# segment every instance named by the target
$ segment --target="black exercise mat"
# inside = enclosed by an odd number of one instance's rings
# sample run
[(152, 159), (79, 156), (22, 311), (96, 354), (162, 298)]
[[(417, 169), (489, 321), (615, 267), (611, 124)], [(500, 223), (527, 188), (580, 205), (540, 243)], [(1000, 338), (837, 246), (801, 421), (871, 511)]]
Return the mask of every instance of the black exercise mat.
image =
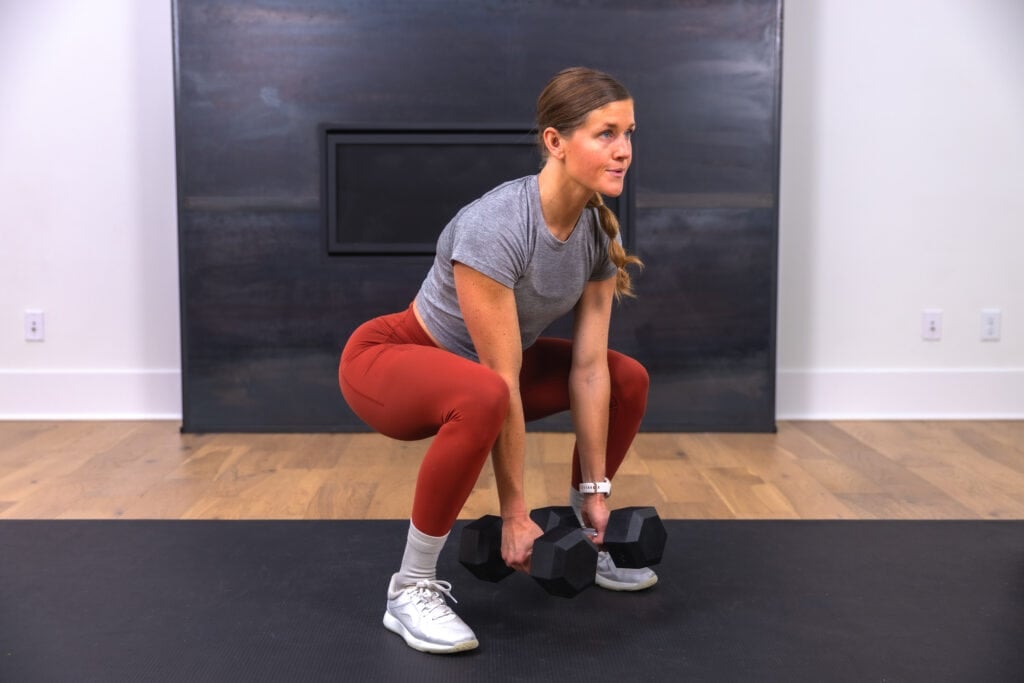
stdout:
[(457, 609), (481, 639), (480, 649), (455, 656), (426, 655), (412, 650), (381, 626), (386, 584), (401, 555), (408, 523), (397, 521), (0, 521), (0, 682), (235, 681), (596, 681), (972, 681), (1024, 681), (1024, 522), (859, 522), (669, 521), (669, 545), (656, 587), (640, 594), (617, 594), (594, 588), (572, 600), (550, 597), (528, 578), (517, 574), (496, 585), (477, 581), (456, 562), (457, 527), (440, 563), (440, 577), (454, 581)]

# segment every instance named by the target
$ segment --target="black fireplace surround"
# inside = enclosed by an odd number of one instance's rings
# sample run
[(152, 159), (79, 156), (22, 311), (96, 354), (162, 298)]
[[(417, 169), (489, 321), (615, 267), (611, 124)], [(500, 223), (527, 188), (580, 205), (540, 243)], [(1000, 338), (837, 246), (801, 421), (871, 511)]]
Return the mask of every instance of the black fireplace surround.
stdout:
[[(775, 427), (775, 333), (782, 0), (521, 0), (379, 0), (375, 2), (314, 0), (176, 0), (173, 4), (182, 343), (183, 431), (191, 432), (254, 431), (312, 432), (366, 430), (339, 395), (337, 359), (347, 336), (365, 319), (405, 308), (431, 265), (436, 237), (459, 208), (496, 184), (540, 170), (532, 119), (534, 99), (550, 76), (565, 66), (585, 65), (611, 72), (633, 92), (638, 126), (626, 192), (607, 202), (621, 219), (624, 242), (647, 266), (634, 277), (639, 297), (615, 307), (610, 344), (644, 363), (653, 381), (643, 429), (650, 431), (772, 431)], [(568, 418), (556, 417), (531, 425), (532, 429), (568, 430)], [(548, 332), (567, 335), (570, 321), (561, 320)]]

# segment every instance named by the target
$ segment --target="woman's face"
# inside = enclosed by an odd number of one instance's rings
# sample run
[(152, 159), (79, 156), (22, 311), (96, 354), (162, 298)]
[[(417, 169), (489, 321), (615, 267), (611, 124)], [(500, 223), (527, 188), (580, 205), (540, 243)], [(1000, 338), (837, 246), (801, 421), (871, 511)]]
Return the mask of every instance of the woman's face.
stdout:
[(592, 111), (582, 125), (573, 131), (568, 138), (562, 138), (565, 169), (569, 176), (588, 189), (612, 197), (618, 197), (622, 192), (626, 172), (631, 162), (632, 154), (631, 138), (635, 128), (633, 99), (612, 102)]

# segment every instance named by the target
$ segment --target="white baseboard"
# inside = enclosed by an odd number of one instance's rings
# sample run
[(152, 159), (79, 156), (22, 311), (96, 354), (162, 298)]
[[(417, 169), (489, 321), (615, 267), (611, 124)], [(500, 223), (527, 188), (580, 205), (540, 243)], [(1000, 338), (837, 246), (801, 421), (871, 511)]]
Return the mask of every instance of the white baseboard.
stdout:
[(860, 419), (883, 420), (914, 419), (1024, 419), (1024, 369), (1004, 369), (902, 370), (779, 370), (777, 376), (777, 419), (782, 420), (819, 420)]
[(0, 369), (0, 420), (139, 420), (144, 419), (169, 420), (181, 420), (181, 373), (179, 369), (137, 370), (20, 370)]

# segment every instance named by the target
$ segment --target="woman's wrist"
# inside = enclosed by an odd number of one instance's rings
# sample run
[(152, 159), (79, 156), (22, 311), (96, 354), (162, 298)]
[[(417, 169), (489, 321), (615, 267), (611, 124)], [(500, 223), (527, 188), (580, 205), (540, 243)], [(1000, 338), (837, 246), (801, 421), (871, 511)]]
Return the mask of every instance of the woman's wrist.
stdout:
[(509, 521), (518, 519), (529, 518), (529, 513), (523, 500), (506, 505), (502, 505), (500, 515), (504, 521)]
[(602, 495), (606, 497), (610, 495), (612, 486), (610, 480), (605, 476), (600, 479), (586, 479), (578, 485), (577, 490), (585, 496), (590, 495)]

